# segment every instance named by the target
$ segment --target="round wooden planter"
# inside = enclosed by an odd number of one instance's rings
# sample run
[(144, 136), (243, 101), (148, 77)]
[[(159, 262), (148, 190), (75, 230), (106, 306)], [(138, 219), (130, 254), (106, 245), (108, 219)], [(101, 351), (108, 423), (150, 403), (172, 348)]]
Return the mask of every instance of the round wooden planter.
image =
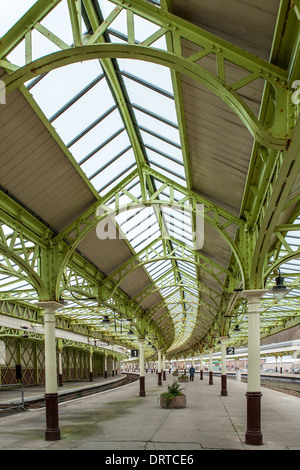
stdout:
[(173, 408), (171, 409), (178, 408), (184, 408), (186, 405), (186, 395), (182, 394), (183, 395), (174, 396), (171, 400), (168, 406), (166, 402), (166, 397), (162, 395), (160, 397), (160, 406), (163, 408)]
[(189, 378), (188, 380), (188, 377), (179, 377), (178, 380), (178, 382), (188, 382)]

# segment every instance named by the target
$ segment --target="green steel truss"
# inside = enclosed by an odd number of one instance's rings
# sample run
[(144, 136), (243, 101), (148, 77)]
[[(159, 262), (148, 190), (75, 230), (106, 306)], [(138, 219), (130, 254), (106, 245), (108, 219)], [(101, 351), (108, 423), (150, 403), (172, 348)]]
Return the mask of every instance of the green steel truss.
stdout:
[[(163, 348), (172, 357), (194, 353), (209, 345), (215, 345), (218, 336), (228, 334), (236, 323), (240, 325), (243, 331), (230, 337), (231, 344), (241, 344), (246, 341), (245, 327), (247, 314), (245, 303), (236, 290), (273, 286), (276, 269), (299, 257), (299, 246), (290, 240), (290, 234), (299, 232), (299, 195), (288, 198), (300, 169), (299, 148), (300, 141), (299, 104), (294, 102), (294, 81), (300, 77), (299, 50), (299, 20), (295, 43), (291, 46), (293, 57), (288, 70), (261, 59), (173, 15), (169, 10), (169, 2), (161, 0), (161, 7), (142, 0), (111, 0), (115, 7), (106, 19), (101, 18), (93, 0), (68, 0), (69, 18), (72, 27), (73, 45), (69, 45), (40, 23), (59, 4), (61, 0), (39, 0), (0, 40), (0, 65), (6, 72), (2, 79), (8, 94), (18, 87), (39, 115), (45, 120), (23, 86), (25, 82), (62, 66), (95, 59), (99, 60), (112, 89), (133, 149), (136, 168), (104, 196), (97, 195), (97, 202), (60, 233), (55, 233), (5, 192), (1, 194), (0, 273), (7, 276), (0, 298), (3, 306), (7, 300), (15, 303), (48, 300), (68, 300), (69, 304), (58, 311), (57, 318), (75, 332), (78, 327), (88, 335), (130, 347), (138, 347), (137, 339), (146, 337), (153, 346)], [(185, 75), (201, 84), (221, 99), (239, 118), (253, 138), (253, 148), (240, 216), (232, 214), (193, 190), (189, 164), (180, 80), (181, 75)], [(180, 131), (186, 179), (186, 185), (177, 183), (151, 167), (146, 158), (113, 60), (127, 58), (164, 65), (171, 70)], [(139, 206), (155, 208), (155, 215), (161, 231), (159, 238), (136, 253), (109, 276), (105, 276), (80, 254), (77, 247), (87, 234), (96, 229), (98, 224)], [(180, 211), (189, 210), (193, 226), (202, 204), (204, 221), (225, 241), (232, 255), (229, 265), (223, 266), (174, 237), (164, 236), (167, 232), (161, 207), (173, 205)], [(297, 294), (294, 299), (283, 301), (283, 311), (270, 299), (263, 301), (262, 336), (299, 324)], [(166, 260), (170, 261), (172, 268), (150, 282), (149, 286), (131, 298), (119, 287), (123, 280), (136, 270)], [(259, 117), (255, 116), (242, 96), (242, 88), (258, 80), (263, 80), (265, 84)], [(33, 34), (35, 29), (60, 50), (32, 61)], [(127, 34), (122, 43), (107, 42), (107, 34), (113, 21), (125, 10), (127, 21)], [(135, 15), (157, 25), (156, 31), (139, 44), (135, 38)], [(25, 46), (24, 67), (8, 62), (7, 56), (23, 39)], [(226, 62), (238, 67), (245, 73), (239, 81), (229, 84), (226, 75)], [(273, 53), (278, 45), (288, 3), (283, 1), (278, 15), (277, 34), (274, 40)], [(163, 290), (168, 293), (146, 310), (140, 305), (152, 294)], [(215, 72), (203, 68), (200, 60), (208, 56), (214, 57)], [(188, 57), (182, 55), (181, 40), (191, 43), (195, 52)], [(289, 285), (297, 292), (299, 271), (289, 272)], [(137, 177), (142, 195), (137, 198), (129, 186)], [(195, 266), (196, 277), (180, 269), (180, 262)], [(168, 49), (162, 50), (152, 46), (158, 39), (165, 37)], [(199, 269), (214, 282), (215, 288), (199, 278)], [(281, 225), (280, 216), (292, 207), (289, 220)], [(296, 18), (290, 13), (285, 28), (294, 28)], [(178, 309), (179, 305), (184, 318), (177, 325)], [(121, 201), (124, 193), (131, 201), (123, 206)], [(82, 18), (88, 26), (88, 35), (82, 29)], [(102, 318), (107, 318), (110, 326), (103, 326)], [(153, 355), (152, 345), (147, 351), (148, 357)], [(54, 138), (56, 132), (46, 123)], [(296, 17), (299, 5), (294, 1)]]

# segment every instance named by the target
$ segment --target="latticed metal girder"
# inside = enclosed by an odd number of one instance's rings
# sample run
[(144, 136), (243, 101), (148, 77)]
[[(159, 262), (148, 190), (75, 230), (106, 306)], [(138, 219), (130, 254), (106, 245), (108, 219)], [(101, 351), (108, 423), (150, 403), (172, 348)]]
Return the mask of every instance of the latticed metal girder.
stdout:
[[(46, 279), (46, 286), (38, 287), (44, 292), (50, 289), (56, 295), (60, 292), (63, 275), (67, 266), (75, 260), (80, 264), (75, 250), (81, 239), (100, 222), (94, 215), (100, 204), (104, 208), (103, 219), (121, 210), (118, 204), (118, 194), (126, 190), (132, 200), (132, 207), (140, 203), (158, 206), (164, 203), (174, 204), (174, 189), (184, 195), (181, 201), (175, 201), (184, 209), (186, 201), (190, 201), (194, 217), (197, 203), (204, 204), (204, 218), (226, 241), (235, 255), (229, 271), (195, 253), (193, 263), (200, 262), (216, 279), (221, 272), (226, 275), (231, 288), (235, 285), (260, 287), (268, 274), (279, 264), (278, 258), (264, 271), (266, 263), (270, 258), (270, 240), (274, 229), (277, 239), (287, 250), (287, 257), (298, 255), (288, 247), (283, 237), (284, 229), (278, 225), (278, 217), (299, 169), (295, 158), (299, 153), (299, 133), (295, 131), (292, 139), (292, 131), (299, 113), (298, 107), (292, 101), (292, 74), (226, 42), (187, 22), (142, 0), (133, 0), (129, 3), (122, 0), (112, 0), (117, 6), (105, 21), (100, 24), (91, 0), (78, 1), (68, 1), (74, 43), (71, 47), (41, 25), (42, 20), (60, 1), (38, 0), (25, 16), (1, 39), (0, 54), (0, 64), (9, 74), (3, 79), (8, 92), (23, 84), (26, 80), (64, 65), (95, 58), (100, 59), (113, 88), (135, 153), (137, 170), (64, 231), (56, 236), (48, 233), (42, 236), (38, 224), (28, 225), (26, 219), (22, 220), (20, 233), (31, 233), (38, 246), (43, 245), (42, 257), (48, 256), (48, 263), (42, 274), (42, 279)], [(259, 151), (263, 165), (257, 178), (249, 181), (249, 189), (254, 195), (246, 200), (250, 202), (243, 212), (243, 219), (235, 217), (204, 198), (164, 177), (149, 167), (146, 163), (115, 72), (111, 65), (111, 58), (133, 58), (165, 65), (174, 71), (192, 77), (222, 99), (239, 117), (255, 139), (255, 147), (260, 146)], [(263, 79), (275, 105), (273, 125), (267, 129), (254, 115), (239, 94), (243, 87), (259, 79)], [(103, 44), (103, 35), (122, 10), (126, 11), (128, 32), (126, 44)], [(58, 46), (61, 51), (32, 62), (32, 32), (34, 28)], [(37, 258), (37, 249), (30, 259), (26, 248), (25, 261), (19, 257), (16, 248), (10, 253), (6, 241), (2, 246), (8, 270), (11, 256), (34, 281), (37, 289), (39, 280), (31, 260)], [(157, 31), (139, 44), (135, 43), (134, 14), (146, 19), (159, 26)], [(25, 67), (18, 67), (6, 61), (6, 55), (25, 37)], [(233, 63), (245, 72), (244, 78), (235, 83), (229, 85), (226, 76), (226, 62)], [(142, 200), (138, 200), (128, 192), (126, 185), (138, 174), (142, 191)], [(92, 28), (92, 35), (83, 38), (81, 28), (82, 3)], [(182, 39), (191, 43), (196, 50), (190, 57), (182, 57), (180, 43)], [(215, 74), (201, 66), (201, 59), (209, 55), (214, 57), (216, 67)], [(155, 49), (152, 45), (158, 38), (167, 36), (170, 47), (168, 52)], [(173, 258), (172, 245), (165, 240), (166, 257)], [(162, 200), (160, 196), (167, 185), (170, 189), (169, 201)], [(154, 179), (163, 184), (158, 191), (150, 183)], [(112, 210), (104, 206), (114, 197), (116, 201)], [(162, 228), (161, 213), (156, 211)], [(5, 211), (6, 220), (13, 215)], [(191, 188), (191, 181), (187, 179), (187, 188)], [(185, 261), (192, 262), (192, 257), (186, 257)], [(16, 218), (13, 222), (17, 234)]]
[(137, 302), (138, 306), (143, 302), (156, 291), (165, 290), (171, 290), (171, 288), (179, 288), (181, 287), (187, 289), (195, 290), (205, 294), (210, 298), (215, 307), (218, 307), (218, 303), (221, 292), (219, 292), (202, 282), (202, 283), (189, 276), (184, 275), (184, 278), (178, 281), (169, 279), (169, 274), (174, 272), (170, 270), (159, 278), (155, 280), (155, 283), (151, 283), (148, 287), (145, 288), (132, 298)]
[[(135, 45), (134, 40), (133, 20), (128, 20), (128, 44), (98, 44), (98, 40), (110, 24), (106, 20), (88, 40), (87, 45), (83, 46), (83, 37), (79, 38), (78, 21), (76, 20), (78, 12), (76, 5), (70, 9), (73, 32), (74, 46), (34, 61), (34, 67), (29, 63), (18, 70), (3, 59), (0, 65), (9, 70), (15, 70), (4, 79), (8, 92), (33, 77), (49, 71), (56, 67), (90, 59), (123, 58), (134, 58), (159, 63), (187, 75), (200, 82), (227, 103), (240, 118), (252, 134), (256, 141), (268, 148), (283, 149), (287, 147), (290, 132), (289, 123), (292, 118), (294, 123), (295, 117), (290, 118), (289, 107), (292, 104), (287, 72), (198, 28), (166, 11), (163, 12), (141, 0), (134, 0), (129, 4), (120, 0), (113, 0), (117, 5), (116, 13), (125, 8), (129, 19), (134, 13), (160, 26), (160, 34), (163, 35), (170, 31), (175, 42), (183, 38), (199, 46), (199, 51), (188, 58), (184, 58), (178, 54), (152, 48), (151, 44), (159, 37), (158, 33), (150, 37), (141, 44)], [(260, 78), (271, 84), (275, 92), (275, 120), (271, 130), (266, 130), (238, 94), (238, 89)], [(10, 50), (27, 34), (33, 29), (39, 20), (37, 15), (32, 11), (31, 29), (27, 30), (22, 22), (15, 26), (18, 42), (12, 38), (12, 31), (8, 37), (3, 37), (3, 44), (0, 50), (0, 58), (4, 59)], [(225, 61), (233, 63), (248, 72), (247, 76), (236, 83), (229, 86), (226, 82)], [(215, 55), (217, 76), (198, 64), (200, 59), (212, 53)], [(69, 5), (75, 4), (69, 1)], [(47, 36), (53, 40), (53, 36)]]

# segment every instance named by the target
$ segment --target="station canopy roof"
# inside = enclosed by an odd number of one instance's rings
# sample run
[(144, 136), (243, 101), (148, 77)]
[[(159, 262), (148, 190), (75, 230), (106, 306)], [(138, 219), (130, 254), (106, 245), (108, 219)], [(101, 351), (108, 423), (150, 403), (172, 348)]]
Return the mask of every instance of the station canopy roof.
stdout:
[[(170, 357), (194, 354), (218, 342), (220, 336), (230, 336), (231, 345), (247, 343), (247, 303), (242, 293), (246, 289), (268, 289), (261, 300), (261, 332), (266, 336), (299, 323), (299, 162), (299, 138), (298, 107), (295, 80), (300, 77), (299, 58), (299, 2), (272, 0), (172, 0), (111, 0), (11, 0), (2, 5), (0, 25), (0, 77), (5, 86), (5, 104), (0, 105), (1, 147), (0, 152), (1, 218), (0, 299), (36, 306), (37, 300), (45, 300), (36, 286), (38, 276), (45, 283), (44, 257), (50, 247), (61, 255), (56, 254), (59, 265), (65, 251), (71, 250), (62, 271), (57, 292), (62, 303), (57, 315), (69, 323), (70, 328), (85, 328), (89, 336), (136, 348), (140, 337), (146, 336), (146, 357), (151, 357), (159, 347)], [(278, 300), (269, 292), (280, 272), (288, 288), (285, 297)], [(293, 164), (285, 170), (289, 157)]]

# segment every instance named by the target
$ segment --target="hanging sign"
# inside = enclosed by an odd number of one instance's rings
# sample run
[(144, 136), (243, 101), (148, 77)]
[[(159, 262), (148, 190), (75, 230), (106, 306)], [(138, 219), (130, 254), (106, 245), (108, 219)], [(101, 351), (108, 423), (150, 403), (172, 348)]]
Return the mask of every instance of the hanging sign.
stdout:
[(228, 347), (226, 348), (227, 352), (227, 355), (234, 355), (235, 353), (235, 348), (233, 347)]
[(136, 350), (131, 350), (131, 357), (139, 357), (139, 352), (136, 348)]

